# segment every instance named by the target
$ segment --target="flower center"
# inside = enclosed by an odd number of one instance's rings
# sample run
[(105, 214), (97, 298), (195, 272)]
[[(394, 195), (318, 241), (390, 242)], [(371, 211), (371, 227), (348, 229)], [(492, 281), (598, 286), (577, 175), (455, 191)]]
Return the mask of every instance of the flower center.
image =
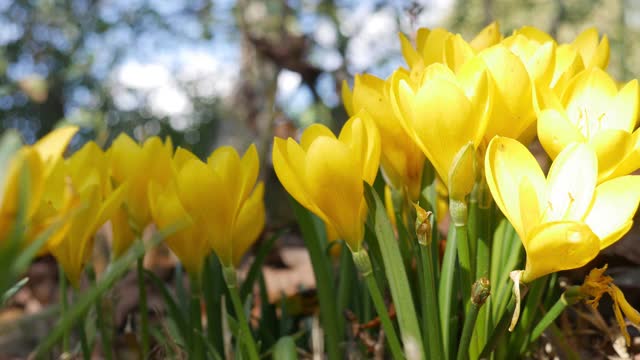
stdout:
[(578, 114), (578, 118), (576, 120), (576, 125), (581, 132), (585, 138), (589, 139), (600, 131), (602, 127), (602, 123), (604, 119), (606, 119), (607, 114), (603, 112), (598, 113), (598, 112), (591, 109), (591, 111), (584, 106), (579, 108)]

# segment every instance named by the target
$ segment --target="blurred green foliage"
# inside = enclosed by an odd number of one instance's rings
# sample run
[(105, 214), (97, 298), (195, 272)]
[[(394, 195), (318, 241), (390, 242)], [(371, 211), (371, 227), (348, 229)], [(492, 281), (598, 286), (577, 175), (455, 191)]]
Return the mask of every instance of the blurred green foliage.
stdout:
[[(518, 27), (531, 24), (551, 33), (561, 41), (569, 40), (586, 27), (595, 26), (610, 37), (612, 52), (610, 69), (621, 81), (635, 76), (639, 58), (634, 41), (638, 32), (632, 28), (640, 13), (631, 0), (555, 0), (551, 1), (481, 0), (457, 0), (434, 2), (335, 1), (283, 0), (172, 1), (22, 0), (0, 0), (0, 129), (16, 128), (32, 143), (63, 120), (83, 126), (82, 136), (106, 145), (120, 132), (124, 131), (140, 139), (152, 135), (172, 136), (175, 144), (187, 147), (202, 157), (221, 142), (243, 147), (250, 141), (257, 141), (265, 156), (272, 135), (295, 135), (276, 131), (282, 123), (291, 124), (293, 130), (313, 122), (322, 122), (337, 128), (347, 119), (340, 105), (339, 87), (342, 81), (352, 79), (355, 72), (369, 71), (385, 77), (387, 68), (401, 64), (398, 49), (375, 55), (390, 46), (374, 41), (368, 45), (373, 59), (364, 69), (354, 60), (355, 38), (361, 36), (376, 14), (395, 14), (395, 28), (379, 30), (394, 33), (434, 23), (469, 37), (490, 21), (498, 20), (505, 34)], [(212, 50), (215, 42), (224, 52), (213, 56), (233, 56), (238, 69), (228, 92), (202, 95), (195, 82), (182, 80), (172, 73), (172, 85), (185, 95), (190, 108), (186, 125), (176, 126), (171, 116), (154, 111), (149, 92), (123, 87), (117, 75), (117, 69), (128, 61), (153, 62), (154, 58), (177, 56), (179, 48), (190, 47)], [(297, 74), (300, 80), (295, 91), (296, 97), (278, 98), (279, 78), (283, 71)], [(321, 41), (320, 25), (328, 26), (335, 34), (329, 43)], [(117, 100), (123, 93), (131, 104), (123, 107)], [(77, 140), (71, 145), (77, 148), (83, 141)], [(354, 24), (357, 14), (362, 20)], [(447, 11), (437, 8), (443, 4)]]

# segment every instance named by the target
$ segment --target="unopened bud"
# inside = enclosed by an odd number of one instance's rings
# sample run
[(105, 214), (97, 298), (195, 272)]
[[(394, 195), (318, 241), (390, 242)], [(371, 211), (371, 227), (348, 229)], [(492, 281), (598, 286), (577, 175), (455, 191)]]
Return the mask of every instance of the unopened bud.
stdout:
[(424, 210), (419, 204), (414, 204), (417, 216), (416, 215), (415, 229), (418, 241), (421, 245), (430, 245), (432, 240), (432, 227), (431, 222), (432, 212)]
[(472, 286), (471, 297), (471, 301), (474, 305), (481, 306), (485, 303), (490, 294), (491, 290), (490, 285), (490, 281), (484, 277), (477, 280)]
[(367, 252), (363, 247), (359, 251), (352, 252), (352, 256), (357, 269), (364, 277), (372, 273), (372, 265), (369, 256)]

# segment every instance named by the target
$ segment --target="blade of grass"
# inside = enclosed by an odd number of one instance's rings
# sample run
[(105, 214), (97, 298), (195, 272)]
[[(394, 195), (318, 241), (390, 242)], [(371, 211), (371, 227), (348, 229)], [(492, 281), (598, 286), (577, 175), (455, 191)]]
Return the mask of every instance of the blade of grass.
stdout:
[(576, 303), (582, 298), (579, 286), (571, 286), (565, 291), (554, 305), (544, 315), (538, 323), (533, 329), (530, 336), (530, 342), (536, 341), (541, 334), (550, 326), (552, 325), (557, 318), (567, 307)]
[(354, 262), (360, 273), (364, 278), (369, 289), (369, 293), (373, 301), (389, 345), (393, 358), (398, 359), (403, 357), (400, 341), (398, 339), (393, 323), (390, 318), (388, 311), (381, 292), (373, 275), (371, 262), (368, 253), (364, 248), (360, 250), (352, 253)]
[(446, 246), (443, 260), (438, 292), (438, 298), (439, 312), (441, 323), (443, 350), (444, 348), (444, 359), (449, 359), (453, 351), (452, 348), (453, 344), (451, 327), (452, 317), (452, 312), (456, 299), (457, 294), (456, 273), (456, 251), (457, 247), (456, 243), (457, 239), (455, 235), (455, 226), (451, 224), (447, 238)]
[[(36, 349), (36, 357), (40, 357), (50, 353), (53, 346), (61, 339), (62, 335), (72, 327), (86, 312), (97, 300), (100, 296), (113, 287), (114, 283), (124, 275), (129, 270), (129, 266), (144, 255), (146, 250), (143, 244), (136, 242), (125, 254), (115, 261), (101, 280), (95, 285), (90, 288), (75, 302), (74, 307), (70, 309), (60, 320), (59, 324)], [(174, 233), (185, 226), (181, 223), (170, 226), (163, 230), (155, 234), (149, 242), (149, 246), (154, 247), (157, 245), (167, 236)]]
[(224, 281), (222, 275), (221, 268), (217, 256), (212, 253), (207, 258), (204, 265), (202, 286), (207, 320), (207, 329), (206, 333), (208, 338), (207, 343), (219, 353), (224, 353), (224, 347), (222, 329), (222, 295), (225, 291)]
[(293, 210), (301, 230), (305, 244), (309, 252), (316, 282), (319, 300), (320, 310), (320, 318), (326, 338), (326, 343), (329, 359), (333, 360), (342, 358), (342, 353), (339, 345), (343, 338), (344, 330), (344, 322), (342, 317), (338, 312), (333, 281), (334, 277), (331, 268), (331, 261), (324, 252), (323, 242), (326, 242), (321, 235), (319, 220), (315, 220), (312, 214), (290, 197)]
[(244, 301), (251, 292), (256, 281), (261, 272), (264, 261), (278, 238), (282, 237), (289, 229), (281, 229), (268, 238), (259, 248), (256, 254), (252, 264), (242, 285), (240, 291), (241, 299)]
[(392, 226), (387, 216), (386, 211), (382, 202), (371, 186), (364, 182), (365, 190), (365, 196), (369, 209), (369, 226), (373, 228), (380, 248), (386, 275), (395, 307), (399, 326), (406, 352), (409, 348), (411, 353), (415, 352), (424, 358), (425, 353), (412, 295), (409, 285), (401, 253), (394, 235)]
[(250, 360), (259, 360), (259, 352), (251, 331), (249, 323), (245, 314), (245, 310), (242, 302), (240, 298), (237, 282), (236, 270), (233, 266), (228, 267), (224, 266), (223, 269), (223, 274), (234, 310), (238, 324), (238, 340), (244, 344), (244, 348), (247, 352)]

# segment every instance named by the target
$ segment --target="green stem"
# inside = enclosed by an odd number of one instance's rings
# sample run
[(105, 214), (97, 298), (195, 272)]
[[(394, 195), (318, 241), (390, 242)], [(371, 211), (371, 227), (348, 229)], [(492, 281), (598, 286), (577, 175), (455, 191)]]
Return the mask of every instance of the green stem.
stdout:
[(451, 225), (449, 231), (443, 261), (438, 291), (438, 301), (441, 324), (443, 348), (444, 348), (444, 358), (449, 360), (450, 354), (451, 336), (450, 332), (451, 326), (451, 314), (455, 298), (454, 294), (456, 288), (455, 284), (457, 236), (455, 234), (455, 226)]
[(540, 335), (548, 328), (567, 307), (574, 304), (579, 301), (582, 297), (580, 293), (580, 287), (576, 286), (568, 287), (558, 300), (536, 325), (531, 333), (530, 342), (537, 340)]
[(225, 353), (224, 349), (222, 329), (222, 315), (221, 308), (222, 304), (221, 299), (224, 288), (220, 265), (215, 254), (211, 254), (206, 260), (204, 267), (202, 287), (205, 303), (207, 319), (207, 332), (208, 342), (221, 354)]
[(371, 262), (367, 252), (364, 248), (360, 250), (352, 253), (354, 262), (359, 271), (365, 279), (368, 288), (375, 307), (382, 324), (390, 350), (394, 359), (400, 359), (404, 358), (402, 351), (402, 347), (398, 338), (393, 324), (391, 320), (383, 298), (381, 292), (373, 275)]
[(238, 335), (239, 339), (244, 345), (250, 360), (259, 360), (259, 355), (256, 344), (252, 336), (248, 321), (244, 312), (244, 308), (240, 299), (237, 281), (236, 269), (232, 266), (223, 266), (223, 274), (237, 318), (239, 327), (239, 333)]
[(353, 266), (351, 265), (350, 252), (345, 242), (341, 244), (333, 246), (341, 246), (340, 263), (337, 296), (338, 311), (342, 312), (347, 308), (349, 299), (352, 292), (352, 288), (354, 281), (352, 274), (353, 272)]
[(87, 338), (85, 327), (84, 318), (83, 321), (80, 321), (78, 328), (79, 335), (81, 344), (81, 348), (83, 357), (84, 360), (90, 360), (91, 358), (91, 351)]
[(203, 358), (204, 352), (204, 347), (202, 334), (201, 303), (201, 298), (202, 294), (201, 287), (201, 279), (198, 274), (194, 275), (190, 273), (190, 286), (191, 290), (190, 303), (190, 316), (191, 330), (189, 333), (191, 347), (189, 351), (192, 359), (199, 359)]
[[(59, 294), (61, 306), (61, 319), (65, 318), (68, 312), (67, 282), (66, 276), (63, 267), (59, 264), (58, 268), (59, 282)], [(62, 352), (66, 355), (69, 351), (70, 347), (70, 343), (69, 330), (65, 329), (62, 336)]]
[(145, 286), (144, 273), (144, 256), (137, 260), (137, 282), (139, 294), (139, 308), (141, 319), (141, 355), (143, 359), (148, 359), (150, 347), (149, 340), (149, 324), (148, 315), (147, 298)]
[(440, 359), (443, 355), (443, 347), (440, 324), (438, 301), (435, 276), (433, 269), (431, 249), (431, 244), (419, 244), (421, 264), (421, 271), (423, 274), (423, 288), (422, 315), (423, 327), (422, 329), (424, 337), (426, 337), (425, 342), (428, 346), (431, 359)]
[(464, 360), (469, 358), (469, 347), (478, 314), (480, 309), (484, 304), (490, 293), (490, 288), (488, 279), (482, 278), (474, 283), (472, 291), (472, 296), (470, 300), (470, 306), (466, 314), (463, 328), (462, 335), (457, 354), (457, 360)]
[(472, 270), (471, 249), (470, 240), (467, 231), (467, 223), (468, 207), (466, 202), (452, 199), (450, 201), (450, 207), (451, 219), (455, 227), (455, 232), (458, 256), (460, 267), (461, 292), (465, 307), (466, 308), (470, 298), (472, 279)]
[(481, 359), (487, 359), (491, 354), (494, 350), (508, 329), (511, 321), (513, 312), (515, 309), (516, 302), (514, 297), (512, 295), (506, 310), (502, 314), (498, 323), (494, 327), (479, 357)]
[[(478, 234), (476, 260), (476, 273), (475, 277), (490, 277), (489, 266), (491, 259), (491, 245), (492, 233), (491, 225), (493, 222), (493, 212), (490, 203), (488, 207), (481, 201), (482, 197), (478, 202), (478, 206), (476, 218), (477, 234)], [(490, 308), (490, 303), (479, 311), (476, 327), (476, 339), (472, 345), (470, 355), (473, 359), (477, 356), (480, 350), (480, 346), (486, 341), (487, 333), (489, 328)]]
[[(97, 326), (102, 342), (103, 353), (106, 360), (113, 360), (113, 352), (110, 333), (105, 325), (103, 314), (102, 300), (98, 299), (95, 303), (96, 315), (96, 320)], [(89, 279), (94, 286), (97, 284), (96, 275), (94, 270), (90, 265), (87, 269)]]

